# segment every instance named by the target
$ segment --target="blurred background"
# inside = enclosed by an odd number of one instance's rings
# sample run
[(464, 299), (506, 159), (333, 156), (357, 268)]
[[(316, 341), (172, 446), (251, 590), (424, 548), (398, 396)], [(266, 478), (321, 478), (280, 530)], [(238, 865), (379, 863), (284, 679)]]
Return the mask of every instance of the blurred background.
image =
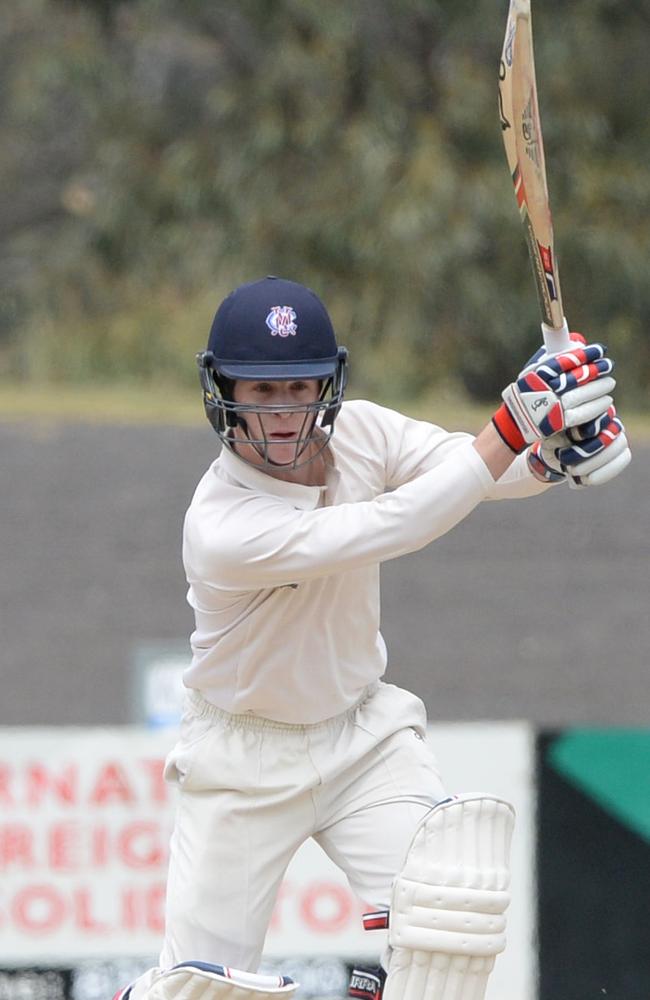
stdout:
[[(183, 0), (3, 0), (0, 23), (0, 747), (0, 1000), (104, 1000), (130, 971), (110, 964), (98, 945), (82, 970), (70, 945), (81, 924), (100, 938), (101, 919), (65, 886), (100, 862), (99, 833), (54, 871), (52, 838), (72, 800), (67, 777), (89, 739), (99, 763), (116, 740), (160, 739), (159, 726), (174, 725), (191, 622), (180, 558), (180, 524), (196, 483), (216, 454), (216, 438), (203, 415), (194, 361), (220, 299), (239, 283), (271, 272), (311, 285), (325, 300), (351, 357), (350, 396), (365, 396), (452, 428), (476, 431), (540, 337), (534, 285), (500, 135), (495, 89), (508, 4), (489, 0)], [(533, 12), (541, 111), (564, 301), (570, 326), (608, 344), (617, 363), (617, 403), (629, 429), (635, 461), (619, 480), (599, 490), (559, 490), (525, 503), (485, 505), (435, 546), (383, 568), (384, 631), (390, 652), (389, 678), (423, 697), (433, 724), (468, 726), (468, 746), (482, 738), (482, 724), (522, 725), (521, 792), (530, 827), (530, 958), (516, 1000), (581, 999), (604, 994), (646, 1000), (650, 986), (650, 947), (642, 908), (650, 890), (650, 541), (650, 340), (650, 80), (647, 69), (650, 1), (538, 0)], [(340, 966), (303, 966), (304, 997), (342, 996)], [(497, 750), (492, 769), (497, 777), (512, 751)], [(134, 918), (123, 901), (120, 919), (125, 938)], [(47, 772), (54, 738), (62, 770)], [(49, 823), (50, 837), (39, 856), (36, 841)], [(156, 808), (143, 792), (138, 808)]]
[[(3, 377), (48, 383), (129, 381), (194, 385), (193, 347), (201, 345), (216, 302), (243, 278), (268, 272), (291, 276), (318, 289), (332, 310), (341, 338), (355, 350), (354, 389), (401, 399), (450, 381), (476, 398), (493, 399), (516, 360), (538, 344), (538, 330), (528, 262), (494, 116), (496, 72), (506, 13), (494, 0), (382, 0), (377, 3), (305, 0), (184, 0), (5, 0), (0, 28), (1, 104), (0, 355)], [(566, 306), (573, 328), (593, 332), (615, 347), (621, 374), (621, 403), (644, 405), (650, 370), (648, 261), (649, 193), (648, 45), (650, 4), (605, 0), (544, 0), (535, 19), (535, 46), (541, 73), (541, 108)]]

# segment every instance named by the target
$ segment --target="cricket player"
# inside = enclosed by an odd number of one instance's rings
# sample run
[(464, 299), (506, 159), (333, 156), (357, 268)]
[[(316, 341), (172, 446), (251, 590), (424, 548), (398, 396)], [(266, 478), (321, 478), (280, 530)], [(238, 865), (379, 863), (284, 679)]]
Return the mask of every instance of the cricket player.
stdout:
[(343, 871), (360, 899), (389, 914), (388, 946), (380, 968), (355, 972), (349, 995), (386, 1000), (482, 1000), (495, 956), (503, 949), (513, 806), (487, 793), (449, 797), (426, 737), (425, 706), (414, 694), (382, 681), (388, 659), (379, 623), (379, 567), (382, 562), (421, 548), (450, 530), (484, 500), (533, 496), (564, 480), (587, 487), (617, 476), (631, 458), (623, 426), (612, 407), (613, 367), (602, 346), (578, 338), (570, 352), (535, 358), (503, 393), (503, 403), (478, 436), (444, 430), (363, 400), (344, 402), (348, 352), (337, 344), (329, 314), (315, 293), (292, 281), (269, 277), (236, 288), (217, 309), (206, 350), (198, 357), (207, 416), (222, 442), (222, 450), (198, 485), (185, 520), (183, 557), (195, 621), (191, 664), (184, 675), (187, 697), (179, 740), (166, 761), (165, 777), (180, 789), (171, 847), (164, 944), (159, 965), (116, 994), (116, 1000), (243, 1000), (292, 994), (297, 986), (287, 977), (258, 976), (257, 969), (278, 888), (294, 852), (311, 836)]

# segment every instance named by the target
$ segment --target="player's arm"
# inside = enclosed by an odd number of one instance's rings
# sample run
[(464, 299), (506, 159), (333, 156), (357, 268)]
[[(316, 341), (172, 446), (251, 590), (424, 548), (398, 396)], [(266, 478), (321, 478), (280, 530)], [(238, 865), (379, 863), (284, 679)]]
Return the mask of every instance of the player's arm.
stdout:
[(402, 486), (367, 501), (346, 503), (313, 510), (296, 510), (274, 496), (243, 494), (239, 503), (213, 519), (187, 516), (184, 552), (189, 581), (206, 581), (224, 589), (261, 589), (295, 583), (382, 562), (426, 546), (461, 522), (494, 488), (494, 478), (531, 444), (594, 419), (611, 405), (612, 367), (600, 345), (590, 345), (537, 364), (504, 390), (504, 401), (490, 424), (477, 438), (459, 445), (434, 468)]
[(518, 456), (501, 438), (492, 422), (489, 422), (474, 440), (473, 445), (487, 467), (494, 480), (499, 480), (506, 472)]
[[(370, 447), (366, 449), (366, 459), (371, 452), (374, 468), (372, 478), (381, 483), (380, 490), (392, 490), (424, 474), (437, 466), (457, 449), (472, 443), (476, 435), (463, 431), (448, 431), (432, 422), (412, 418), (373, 403), (356, 401), (348, 406), (353, 406), (357, 423), (361, 423)], [(518, 498), (540, 494), (549, 487), (533, 477), (524, 455), (513, 460), (507, 449), (503, 453), (503, 465), (512, 462), (498, 482), (492, 484), (485, 499)]]
[[(515, 382), (504, 391), (504, 404), (474, 441), (474, 446), (496, 482), (488, 495), (489, 499), (516, 498), (538, 494), (550, 485), (569, 478), (571, 485), (592, 485), (607, 482), (625, 468), (631, 458), (624, 428), (613, 406), (611, 395), (616, 382), (611, 376), (614, 365), (601, 345), (586, 345), (583, 335), (573, 333), (571, 349), (551, 359), (542, 347), (527, 363)], [(433, 468), (473, 436), (462, 433), (450, 434), (433, 425), (408, 419), (388, 411), (382, 411), (382, 421), (386, 426), (387, 486), (394, 487)]]
[[(379, 426), (391, 431), (377, 442), (376, 452), (386, 456), (385, 477), (385, 489), (393, 489), (419, 476), (435, 467), (456, 449), (474, 441), (475, 435), (461, 431), (448, 431), (428, 421), (416, 420), (372, 404), (365, 404), (374, 406), (379, 416)], [(490, 425), (482, 431), (479, 452), (489, 445), (485, 458), (492, 474), (504, 469), (490, 488), (485, 499), (520, 499), (541, 494), (549, 488), (549, 482), (535, 478), (528, 463), (526, 454), (516, 457), (505, 446), (501, 448), (499, 436)], [(492, 460), (499, 454), (499, 461), (492, 467)]]
[(469, 441), (456, 449), (433, 469), (394, 490), (364, 501), (349, 502), (312, 510), (297, 510), (278, 497), (240, 490), (227, 509), (202, 509), (201, 503), (191, 505), (185, 524), (183, 553), (188, 582), (204, 582), (226, 590), (265, 589), (309, 580), (382, 562), (416, 550), (444, 534), (466, 517), (486, 496), (494, 482), (487, 467)]

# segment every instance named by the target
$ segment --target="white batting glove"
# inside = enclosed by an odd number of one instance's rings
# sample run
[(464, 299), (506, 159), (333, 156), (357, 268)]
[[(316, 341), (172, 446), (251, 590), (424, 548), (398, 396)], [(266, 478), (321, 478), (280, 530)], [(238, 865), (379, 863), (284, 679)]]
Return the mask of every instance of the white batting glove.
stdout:
[(504, 442), (517, 454), (525, 450), (526, 446), (572, 427), (592, 421), (609, 408), (612, 403), (611, 393), (616, 384), (611, 375), (614, 363), (605, 357), (606, 349), (601, 343), (572, 348), (528, 366), (502, 393), (503, 403), (491, 420)]
[(533, 445), (528, 454), (528, 464), (536, 478), (546, 482), (558, 482), (568, 478), (571, 488), (579, 488), (607, 483), (625, 469), (631, 460), (631, 453), (622, 421), (616, 414), (615, 406), (611, 405), (607, 411), (594, 420), (548, 438)]

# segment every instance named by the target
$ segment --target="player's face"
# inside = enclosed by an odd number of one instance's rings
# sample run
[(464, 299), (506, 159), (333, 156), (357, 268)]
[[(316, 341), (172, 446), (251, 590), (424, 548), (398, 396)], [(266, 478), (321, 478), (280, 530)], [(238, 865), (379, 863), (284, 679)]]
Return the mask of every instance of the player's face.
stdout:
[[(248, 435), (238, 426), (235, 430), (235, 437), (243, 442), (238, 448), (246, 459), (260, 465), (266, 465), (265, 451), (270, 462), (275, 466), (290, 466), (294, 462), (301, 438), (305, 438), (310, 431), (314, 418), (305, 408), (309, 404), (317, 402), (320, 396), (321, 386), (317, 380), (267, 381), (241, 381), (234, 383), (234, 402), (260, 407), (273, 406), (290, 407), (279, 412), (258, 413), (249, 411), (244, 414), (247, 426)], [(267, 443), (262, 447), (244, 444), (248, 440)]]

